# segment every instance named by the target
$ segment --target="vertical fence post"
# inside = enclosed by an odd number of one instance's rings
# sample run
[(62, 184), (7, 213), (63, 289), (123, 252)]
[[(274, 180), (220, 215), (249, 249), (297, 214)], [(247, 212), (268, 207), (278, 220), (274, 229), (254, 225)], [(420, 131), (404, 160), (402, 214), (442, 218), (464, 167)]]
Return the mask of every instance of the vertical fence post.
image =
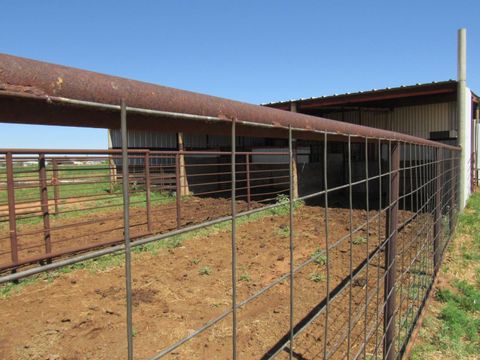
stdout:
[(330, 270), (329, 233), (328, 210), (328, 141), (328, 136), (326, 132), (324, 133), (323, 156), (323, 167), (324, 193), (325, 191), (324, 200), (324, 215), (325, 237), (325, 245), (326, 267), (326, 294), (325, 315), (323, 349), (323, 359), (327, 359), (328, 335), (329, 318), (330, 304)]
[(123, 198), (124, 235), (125, 245), (125, 260), (126, 282), (126, 307), (127, 329), (128, 360), (133, 360), (133, 334), (132, 311), (132, 295), (131, 272), (131, 250), (129, 222), (129, 171), (128, 148), (126, 109), (125, 101), (122, 99), (121, 106), (121, 127), (122, 149), (122, 176)]
[(251, 197), (250, 178), (250, 161), (249, 159), (250, 155), (248, 154), (246, 154), (246, 178), (247, 196), (247, 209), (250, 210), (251, 206)]
[(6, 156), (6, 167), (7, 185), (8, 201), (9, 223), (10, 240), (11, 252), (11, 256), (12, 264), (14, 265), (18, 263), (18, 252), (17, 233), (16, 220), (15, 197), (15, 186), (14, 182), (13, 161), (12, 153), (7, 151)]
[(289, 319), (290, 333), (289, 360), (293, 359), (294, 343), (293, 344), (294, 336), (294, 228), (294, 200), (296, 197), (295, 189), (296, 183), (294, 185), (294, 154), (293, 143), (292, 128), (290, 124), (289, 129), (289, 199), (289, 244), (290, 266), (290, 308)]
[(451, 195), (449, 201), (449, 236), (453, 235), (454, 221), (455, 221), (454, 216), (454, 211), (456, 203), (456, 194), (458, 183), (455, 168), (455, 158), (458, 154), (456, 152), (450, 151), (450, 187), (449, 185)]
[(232, 215), (231, 228), (231, 245), (232, 267), (232, 356), (233, 360), (237, 360), (237, 287), (236, 283), (237, 279), (237, 260), (236, 237), (236, 217), (237, 213), (236, 202), (236, 120), (232, 118), (231, 139), (231, 211)]
[(58, 163), (56, 159), (53, 159), (52, 162), (53, 169), (53, 173), (52, 184), (54, 188), (54, 197), (55, 211), (55, 215), (58, 215), (59, 213), (59, 180)]
[(39, 163), (39, 184), (40, 194), (41, 210), (43, 219), (44, 231), (44, 236), (45, 248), (46, 254), (50, 254), (52, 249), (51, 248), (51, 235), (50, 230), (49, 207), (48, 193), (47, 182), (47, 178), (46, 165), (45, 154), (41, 153), (39, 156), (38, 165)]
[(443, 231), (442, 230), (442, 203), (441, 199), (442, 189), (442, 179), (443, 171), (442, 173), (443, 163), (443, 149), (437, 147), (436, 152), (437, 156), (436, 157), (437, 161), (436, 168), (435, 195), (435, 199), (434, 204), (435, 208), (434, 213), (434, 255), (434, 271), (436, 272), (440, 264), (441, 256), (442, 249), (441, 248)]
[(144, 161), (145, 183), (146, 202), (147, 222), (147, 228), (149, 233), (152, 233), (152, 225), (151, 202), (151, 190), (150, 167), (150, 152), (149, 150), (145, 152)]
[(181, 225), (181, 193), (180, 172), (180, 154), (178, 151), (175, 158), (176, 160), (175, 172), (176, 186), (176, 217), (177, 229), (180, 229)]
[(386, 273), (385, 280), (384, 297), (385, 301), (384, 306), (384, 334), (385, 332), (383, 355), (384, 359), (391, 360), (395, 358), (394, 344), (395, 328), (394, 324), (395, 312), (395, 278), (396, 269), (395, 265), (397, 232), (398, 210), (399, 186), (400, 150), (400, 145), (397, 141), (393, 143), (389, 143), (390, 156), (389, 167), (390, 171), (389, 178), (389, 207), (387, 211), (385, 261), (385, 269)]

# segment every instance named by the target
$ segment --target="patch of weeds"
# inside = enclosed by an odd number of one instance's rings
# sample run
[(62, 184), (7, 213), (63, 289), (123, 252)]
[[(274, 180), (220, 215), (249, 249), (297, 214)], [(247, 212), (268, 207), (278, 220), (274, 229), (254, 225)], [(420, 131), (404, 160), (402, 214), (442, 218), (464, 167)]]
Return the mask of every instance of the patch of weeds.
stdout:
[(287, 225), (282, 225), (282, 227), (281, 225), (277, 231), (278, 235), (285, 238), (290, 236), (290, 227)]
[(472, 285), (470, 285), (467, 281), (463, 280), (458, 280), (454, 282), (455, 287), (459, 290), (459, 295), (453, 299), (459, 306), (462, 309), (471, 312), (475, 312), (480, 311), (480, 291)]
[(319, 282), (323, 282), (325, 279), (325, 275), (320, 273), (314, 272), (309, 275), (309, 280), (310, 280), (317, 283)]
[[(456, 349), (462, 348), (460, 344), (461, 339), (465, 339), (471, 342), (478, 342), (479, 338), (480, 320), (473, 317), (466, 311), (458, 307), (455, 302), (449, 302), (442, 308), (439, 318), (444, 321), (439, 335), (442, 340), (442, 344), (444, 347)], [(480, 351), (480, 344), (477, 343), (477, 346)]]
[(134, 338), (137, 334), (137, 330), (134, 328), (132, 328), (132, 335)]
[(192, 259), (191, 262), (193, 265), (198, 265), (200, 263), (200, 259), (196, 258), (194, 259)]
[(0, 285), (0, 298), (6, 298), (14, 292), (19, 292), (26, 286), (41, 281), (49, 283), (53, 282), (57, 278), (64, 274), (67, 274), (75, 271), (84, 269), (94, 273), (108, 269), (112, 267), (117, 267), (124, 264), (124, 254), (111, 254), (70, 265), (64, 266), (55, 270), (32, 276), (22, 279), (17, 283), (9, 283)]
[(245, 282), (250, 282), (251, 280), (251, 276), (247, 273), (245, 273), (240, 275), (239, 280)]
[(18, 283), (7, 283), (0, 286), (0, 299), (4, 299), (11, 295), (13, 293), (19, 292), (22, 288), (37, 281), (37, 277), (30, 277), (21, 280), (20, 279)]
[(480, 259), (480, 253), (474, 253), (470, 247), (462, 246), (461, 249), (462, 256), (464, 260), (471, 261), (479, 261)]
[(454, 295), (452, 293), (449, 289), (438, 289), (435, 294), (435, 296), (436, 300), (441, 302), (445, 303), (449, 301), (453, 300)]
[(352, 243), (355, 245), (362, 245), (367, 243), (367, 238), (362, 236), (358, 236), (356, 237), (352, 240)]
[(199, 271), (199, 275), (206, 276), (210, 276), (208, 275), (212, 274), (212, 270), (209, 266), (206, 266), (202, 267)]
[(317, 250), (312, 254), (312, 258), (314, 258), (314, 263), (321, 266), (326, 265), (327, 261), (327, 259), (325, 251), (319, 248), (317, 248)]
[[(273, 208), (270, 210), (273, 215), (285, 215), (289, 213), (290, 209), (290, 200), (288, 195), (286, 194), (279, 194), (276, 198), (276, 202), (275, 202), (277, 206)], [(293, 209), (296, 210), (304, 205), (304, 201), (302, 200), (293, 200)]]

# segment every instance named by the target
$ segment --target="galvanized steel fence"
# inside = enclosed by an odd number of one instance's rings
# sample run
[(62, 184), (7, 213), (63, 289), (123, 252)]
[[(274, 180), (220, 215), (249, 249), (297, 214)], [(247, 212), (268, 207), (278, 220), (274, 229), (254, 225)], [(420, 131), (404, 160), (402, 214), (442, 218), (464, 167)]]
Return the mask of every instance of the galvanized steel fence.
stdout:
[[(125, 141), (123, 150), (91, 151), (3, 150), (1, 171), (1, 216), (2, 226), (0, 266), (4, 271), (0, 283), (10, 281), (108, 254), (126, 251), (127, 335), (129, 358), (134, 355), (131, 276), (131, 254), (132, 248), (230, 221), (231, 302), (229, 307), (156, 353), (152, 350), (151, 359), (159, 359), (179, 351), (200, 335), (226, 322), (231, 330), (231, 358), (252, 358), (259, 350), (240, 349), (238, 344), (239, 312), (259, 299), (268, 297), (274, 288), (288, 282), (288, 296), (283, 310), (279, 310), (279, 323), (288, 329), (273, 341), (260, 339), (261, 358), (346, 359), (401, 358), (405, 353), (415, 326), (431, 290), (446, 247), (455, 229), (459, 186), (459, 149), (439, 144), (362, 136), (317, 131), (309, 144), (316, 149), (316, 157), (310, 156), (309, 166), (317, 174), (303, 179), (296, 152), (295, 129), (289, 128), (285, 148), (270, 152), (236, 151), (236, 121), (232, 121), (231, 149), (219, 151), (157, 151), (128, 149)], [(282, 231), (288, 233), (288, 269), (243, 299), (239, 298), (238, 230), (246, 223), (239, 224), (239, 218), (255, 228), (255, 220), (248, 217), (280, 208), (287, 210), (281, 214), (289, 221)], [(304, 245), (306, 236), (302, 214), (320, 209), (313, 233), (315, 246), (314, 251)], [(122, 104), (122, 132), (126, 140), (127, 107)], [(309, 180), (309, 191), (297, 194), (302, 182)], [(205, 203), (191, 203), (196, 198), (207, 199)], [(249, 246), (257, 246), (258, 238), (252, 238)], [(90, 230), (82, 234), (78, 233), (83, 225)], [(202, 206), (210, 211), (201, 213)], [(79, 241), (82, 236), (90, 240)]]

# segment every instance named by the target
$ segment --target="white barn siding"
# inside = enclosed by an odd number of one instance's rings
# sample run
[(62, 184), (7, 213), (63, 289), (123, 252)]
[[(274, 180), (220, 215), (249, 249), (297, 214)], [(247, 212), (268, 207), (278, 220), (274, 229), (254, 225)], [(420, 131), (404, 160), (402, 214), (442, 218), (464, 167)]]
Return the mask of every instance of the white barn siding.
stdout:
[(362, 111), (360, 122), (359, 119), (360, 115), (357, 110), (351, 111), (345, 111), (343, 115), (339, 112), (327, 114), (323, 117), (342, 121), (342, 115), (345, 122), (389, 130), (429, 139), (431, 131), (447, 131), (453, 129), (458, 130), (456, 116), (456, 102), (446, 102), (443, 103), (398, 107), (394, 108), (390, 111)]

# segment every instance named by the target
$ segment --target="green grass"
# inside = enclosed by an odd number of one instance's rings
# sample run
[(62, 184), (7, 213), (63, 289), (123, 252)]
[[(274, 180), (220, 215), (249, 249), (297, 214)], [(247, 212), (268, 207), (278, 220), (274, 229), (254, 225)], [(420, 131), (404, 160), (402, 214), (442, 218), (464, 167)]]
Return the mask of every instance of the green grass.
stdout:
[(424, 320), (417, 343), (412, 350), (411, 359), (415, 360), (426, 359), (476, 359), (480, 353), (480, 194), (476, 193), (471, 198), (467, 207), (464, 212), (460, 214), (456, 235), (449, 247), (446, 255), (447, 261), (442, 267), (442, 272), (440, 276), (444, 278), (440, 287), (435, 290), (435, 301)]
[(367, 238), (362, 236), (359, 236), (355, 237), (352, 241), (353, 245), (362, 245), (367, 243)]
[[(58, 177), (60, 181), (71, 180), (82, 178), (81, 180), (88, 182), (97, 182), (93, 184), (71, 183), (65, 183), (58, 185), (60, 192), (60, 197), (78, 197), (88, 195), (100, 195), (110, 190), (110, 178), (107, 164), (99, 164), (95, 165), (61, 165), (58, 172)], [(31, 185), (16, 185), (17, 187), (24, 186), (30, 186), (27, 188), (16, 188), (15, 193), (16, 201), (39, 201), (38, 176), (38, 166), (27, 166), (25, 167), (14, 167), (14, 177), (15, 181), (24, 180), (32, 181)], [(54, 186), (50, 184), (53, 173), (50, 164), (47, 168), (47, 193), (49, 199), (54, 199)], [(0, 193), (0, 202), (7, 202), (7, 192), (5, 191)], [(0, 182), (6, 181), (6, 175), (4, 170), (0, 174)], [(85, 178), (83, 177), (94, 176), (94, 178)]]
[(213, 271), (209, 266), (205, 266), (199, 269), (199, 275), (206, 276), (211, 275)]
[(309, 275), (309, 280), (310, 280), (317, 283), (319, 282), (323, 282), (325, 279), (326, 278), (324, 274), (316, 272), (314, 272)]
[[(60, 203), (59, 208), (60, 212), (57, 216), (51, 211), (50, 219), (62, 219), (83, 216), (88, 214), (101, 213), (120, 210), (123, 203), (121, 184), (116, 184), (111, 189), (109, 170), (106, 163), (92, 165), (61, 165), (58, 172), (60, 181), (71, 180), (87, 176), (95, 176), (94, 178), (82, 180), (93, 182), (93, 184), (75, 183), (63, 183), (58, 185)], [(32, 187), (26, 188), (15, 188), (15, 202), (40, 202), (40, 192), (38, 186), (38, 167), (34, 166), (14, 167), (15, 181), (28, 178), (32, 181)], [(134, 183), (129, 185), (132, 192), (130, 198), (131, 208), (146, 207), (144, 187)], [(175, 197), (168, 193), (155, 191), (151, 191), (151, 204), (156, 205), (175, 201)], [(54, 187), (51, 183), (52, 170), (50, 164), (47, 168), (47, 193), (49, 201), (54, 199)], [(42, 216), (24, 218), (20, 215), (17, 220), (17, 224), (36, 224), (43, 221)], [(61, 204), (63, 198), (98, 197), (99, 199), (92, 198), (75, 204)], [(7, 203), (7, 191), (1, 191), (0, 196), (0, 203)], [(5, 181), (5, 170), (0, 172), (0, 182)], [(1, 223), (0, 229), (6, 228), (7, 224)], [(54, 202), (50, 201), (50, 210)], [(69, 212), (62, 213), (62, 209)], [(17, 187), (26, 186), (17, 184)], [(107, 208), (96, 208), (108, 206)]]
[(250, 282), (252, 280), (250, 275), (247, 273), (245, 273), (240, 275), (239, 280), (243, 282)]
[(289, 237), (290, 233), (290, 227), (288, 226), (280, 226), (278, 230), (277, 231), (278, 235), (284, 238)]
[(311, 258), (314, 258), (314, 263), (320, 266), (326, 265), (327, 261), (326, 252), (323, 250), (319, 248), (317, 248), (315, 252), (311, 255)]

